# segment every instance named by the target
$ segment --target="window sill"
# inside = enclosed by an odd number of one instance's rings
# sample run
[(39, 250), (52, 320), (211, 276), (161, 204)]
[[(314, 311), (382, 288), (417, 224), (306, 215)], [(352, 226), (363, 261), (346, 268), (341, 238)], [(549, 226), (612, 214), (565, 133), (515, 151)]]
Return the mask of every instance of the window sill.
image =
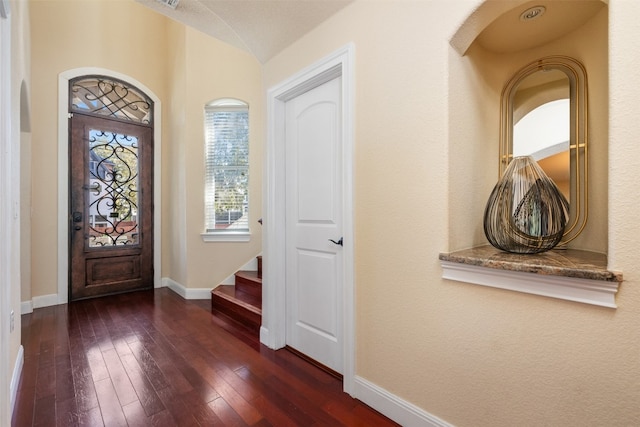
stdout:
[(207, 232), (201, 233), (202, 240), (207, 243), (212, 242), (249, 242), (251, 235), (249, 231), (225, 231), (223, 232)]
[(609, 271), (606, 267), (606, 255), (573, 249), (556, 249), (539, 254), (529, 255), (506, 253), (490, 246), (483, 246), (450, 253), (441, 253), (439, 257), (443, 271), (442, 277), (446, 279), (539, 295), (612, 308), (616, 308), (615, 296), (622, 281), (622, 273)]

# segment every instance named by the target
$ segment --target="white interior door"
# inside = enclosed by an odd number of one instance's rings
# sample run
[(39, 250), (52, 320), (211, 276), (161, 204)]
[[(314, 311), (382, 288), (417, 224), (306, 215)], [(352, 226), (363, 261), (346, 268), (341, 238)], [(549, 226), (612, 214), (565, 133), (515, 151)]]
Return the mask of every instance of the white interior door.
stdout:
[(344, 262), (342, 248), (343, 219), (342, 196), (341, 77), (337, 77), (286, 102), (286, 277), (286, 340), (288, 345), (339, 373), (343, 373), (343, 274)]

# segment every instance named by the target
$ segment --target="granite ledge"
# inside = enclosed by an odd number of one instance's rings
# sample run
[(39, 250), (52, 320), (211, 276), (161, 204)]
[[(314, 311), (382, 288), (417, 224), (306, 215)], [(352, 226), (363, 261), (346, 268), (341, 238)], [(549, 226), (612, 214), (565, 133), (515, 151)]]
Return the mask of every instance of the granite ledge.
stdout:
[(440, 253), (439, 260), (502, 270), (517, 271), (545, 275), (550, 275), (619, 283), (623, 281), (622, 273), (607, 270), (607, 260), (606, 255), (594, 252), (572, 249), (555, 249), (538, 254), (517, 254), (505, 252), (497, 249), (489, 245), (448, 253)]

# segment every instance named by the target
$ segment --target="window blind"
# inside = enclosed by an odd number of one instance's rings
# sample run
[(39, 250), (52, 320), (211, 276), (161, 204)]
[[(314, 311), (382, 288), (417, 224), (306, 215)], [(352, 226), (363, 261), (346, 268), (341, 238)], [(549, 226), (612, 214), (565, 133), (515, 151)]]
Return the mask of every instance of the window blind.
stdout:
[(205, 228), (207, 232), (240, 231), (248, 231), (248, 217), (249, 202), (248, 198), (249, 168), (249, 131), (248, 106), (208, 105), (205, 109), (205, 142), (206, 146), (205, 195)]

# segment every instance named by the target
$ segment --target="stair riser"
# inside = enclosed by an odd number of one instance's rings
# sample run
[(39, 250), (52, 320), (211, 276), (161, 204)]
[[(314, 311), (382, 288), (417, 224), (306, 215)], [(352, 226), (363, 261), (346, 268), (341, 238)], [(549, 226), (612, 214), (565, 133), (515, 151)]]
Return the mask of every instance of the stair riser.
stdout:
[(261, 315), (255, 313), (226, 299), (213, 294), (212, 297), (212, 311), (218, 311), (254, 330), (259, 331), (261, 323)]
[(243, 292), (253, 295), (261, 300), (262, 296), (262, 285), (261, 281), (256, 281), (246, 277), (236, 276), (235, 279), (235, 285), (237, 290)]
[(262, 290), (262, 256), (257, 257), (258, 270), (254, 271), (238, 270), (235, 275), (235, 285), (220, 285), (211, 292), (211, 307), (212, 313), (220, 315), (217, 317), (224, 317), (243, 325), (250, 330), (250, 333), (259, 333), (261, 322)]

